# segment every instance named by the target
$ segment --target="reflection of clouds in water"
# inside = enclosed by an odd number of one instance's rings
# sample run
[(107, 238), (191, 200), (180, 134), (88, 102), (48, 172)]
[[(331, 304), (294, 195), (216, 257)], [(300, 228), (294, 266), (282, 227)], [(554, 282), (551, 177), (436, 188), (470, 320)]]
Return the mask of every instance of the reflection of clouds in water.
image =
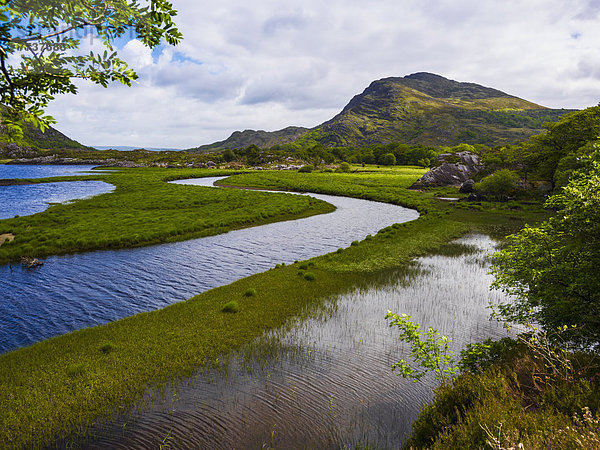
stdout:
[[(119, 444), (127, 446), (150, 447), (158, 445), (168, 431), (178, 445), (187, 448), (260, 448), (265, 442), (277, 448), (353, 448), (358, 441), (383, 448), (398, 448), (407, 437), (421, 405), (431, 399), (431, 388), (437, 383), (430, 376), (416, 384), (395, 375), (390, 366), (401, 358), (408, 358), (408, 346), (398, 342), (398, 329), (390, 328), (384, 318), (387, 310), (409, 314), (424, 327), (432, 326), (453, 339), (453, 348), (456, 353), (468, 343), (491, 337), (496, 339), (507, 336), (501, 326), (489, 321), (488, 300), (504, 300), (503, 295), (490, 296), (488, 267), (468, 264), (469, 260), (480, 259), (494, 248), (493, 240), (476, 234), (458, 241), (476, 246), (479, 252), (456, 257), (434, 256), (419, 258), (413, 270), (391, 277), (388, 285), (361, 289), (338, 298), (331, 306), (320, 309), (323, 313), (302, 321), (288, 330), (271, 332), (232, 361), (225, 372), (211, 372), (209, 376), (198, 375), (193, 381), (176, 387), (177, 401), (171, 402), (172, 393), (167, 393), (165, 401), (152, 402), (136, 424), (119, 437)], [(97, 442), (98, 447), (110, 447), (116, 443), (115, 432), (109, 428)]]

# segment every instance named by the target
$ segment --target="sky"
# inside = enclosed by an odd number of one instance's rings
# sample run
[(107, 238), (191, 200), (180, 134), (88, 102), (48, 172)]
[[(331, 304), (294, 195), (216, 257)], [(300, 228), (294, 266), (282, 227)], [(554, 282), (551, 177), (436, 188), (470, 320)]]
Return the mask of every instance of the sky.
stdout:
[[(172, 0), (178, 13), (175, 20), (185, 39), (176, 47), (164, 45), (151, 51), (130, 35), (118, 41), (118, 53), (141, 77), (132, 88), (112, 83), (107, 89), (80, 80), (78, 94), (58, 96), (46, 110), (58, 120), (56, 128), (82, 144), (147, 147), (188, 148), (226, 139), (235, 130), (258, 129), (273, 131), (289, 126), (314, 127), (338, 114), (354, 95), (359, 94), (375, 79), (421, 72), (432, 72), (457, 81), (476, 82), (551, 108), (585, 108), (600, 103), (600, 0), (361, 0), (200, 0)], [(81, 50), (104, 50), (99, 40), (90, 35), (82, 37)]]

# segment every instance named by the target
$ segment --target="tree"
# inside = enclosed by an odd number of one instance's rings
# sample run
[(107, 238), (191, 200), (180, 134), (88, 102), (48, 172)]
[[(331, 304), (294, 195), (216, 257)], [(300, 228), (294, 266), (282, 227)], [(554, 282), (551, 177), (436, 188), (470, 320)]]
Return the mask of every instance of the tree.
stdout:
[[(22, 126), (26, 121), (43, 130), (51, 123), (56, 123), (52, 117), (44, 114), (44, 109), (56, 95), (64, 93), (77, 93), (76, 79), (85, 79), (105, 87), (113, 80), (129, 86), (138, 76), (119, 58), (113, 47), (114, 41), (128, 33), (150, 48), (156, 47), (164, 39), (168, 44), (175, 45), (183, 38), (172, 20), (176, 12), (167, 0), (149, 0), (149, 6), (141, 6), (139, 0), (71, 0), (67, 2), (55, 0), (0, 0), (0, 109), (2, 113), (2, 121), (10, 135), (17, 137), (22, 134)], [(88, 32), (100, 39), (106, 48), (103, 54), (78, 55), (78, 33)], [(15, 63), (20, 56), (20, 64)]]
[(232, 149), (226, 149), (223, 153), (222, 155), (224, 160), (227, 162), (231, 162), (231, 161), (235, 160), (236, 156)]
[(600, 344), (600, 156), (597, 152), (585, 161), (586, 169), (575, 175), (561, 192), (549, 198), (545, 206), (557, 209), (556, 215), (536, 227), (526, 227), (518, 233), (509, 237), (509, 245), (494, 255), (492, 269), (495, 279), (493, 286), (515, 296), (515, 302), (498, 306), (500, 316), (511, 322), (522, 323), (537, 323), (549, 332), (566, 325), (570, 327), (567, 336), (574, 343), (594, 346)]
[(396, 158), (393, 153), (389, 153), (382, 155), (382, 156), (380, 160), (380, 164), (388, 166), (391, 166), (396, 164)]
[(499, 200), (501, 200), (513, 194), (517, 191), (517, 181), (519, 180), (519, 176), (516, 172), (506, 169), (501, 169), (482, 179), (480, 183), (478, 183), (474, 186), (474, 190), (478, 193), (491, 196)]

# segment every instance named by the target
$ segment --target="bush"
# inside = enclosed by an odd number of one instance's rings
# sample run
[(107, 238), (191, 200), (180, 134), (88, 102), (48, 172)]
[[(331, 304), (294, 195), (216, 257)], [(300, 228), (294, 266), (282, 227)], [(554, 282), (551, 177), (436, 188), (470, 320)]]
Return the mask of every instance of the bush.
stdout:
[(396, 164), (396, 158), (393, 153), (388, 153), (386, 154), (385, 154), (381, 157), (380, 164), (387, 166), (391, 166)]
[(223, 306), (221, 311), (227, 313), (237, 313), (240, 309), (238, 302), (234, 301), (230, 301)]
[(300, 173), (310, 173), (314, 170), (313, 166), (309, 165), (304, 165), (297, 171)]
[(110, 342), (104, 342), (99, 348), (100, 352), (105, 353), (103, 354), (108, 354), (116, 350), (116, 347)]
[(342, 172), (346, 173), (350, 172), (350, 165), (346, 162), (342, 162), (339, 166), (339, 170)]
[(256, 291), (254, 288), (249, 288), (244, 292), (244, 296), (248, 297), (255, 296), (257, 292)]
[(311, 272), (306, 272), (304, 275), (304, 279), (308, 281), (312, 281), (315, 280), (315, 274)]
[(517, 183), (519, 176), (516, 172), (506, 169), (501, 169), (482, 179), (480, 183), (475, 184), (474, 191), (479, 194), (488, 195), (499, 200), (503, 200), (516, 193), (518, 188)]

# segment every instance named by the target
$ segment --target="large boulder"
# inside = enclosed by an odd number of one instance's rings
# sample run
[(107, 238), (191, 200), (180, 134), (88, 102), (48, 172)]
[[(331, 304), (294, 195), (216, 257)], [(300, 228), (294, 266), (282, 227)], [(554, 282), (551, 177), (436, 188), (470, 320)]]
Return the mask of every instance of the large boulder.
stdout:
[(431, 187), (454, 186), (459, 187), (466, 181), (471, 178), (473, 174), (479, 172), (482, 168), (477, 155), (466, 151), (453, 154), (439, 154), (434, 163), (435, 167), (426, 173), (411, 186), (412, 189), (426, 187)]

